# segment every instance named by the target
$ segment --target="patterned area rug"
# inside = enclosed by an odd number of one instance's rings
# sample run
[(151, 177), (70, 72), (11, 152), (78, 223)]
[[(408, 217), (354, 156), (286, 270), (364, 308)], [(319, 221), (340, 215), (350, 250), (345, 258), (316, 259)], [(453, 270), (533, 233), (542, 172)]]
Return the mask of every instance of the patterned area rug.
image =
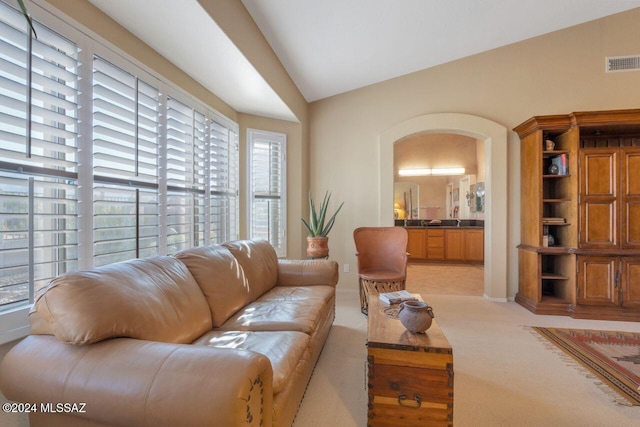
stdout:
[(640, 406), (640, 333), (571, 329), (534, 327), (535, 330), (586, 367), (634, 406)]

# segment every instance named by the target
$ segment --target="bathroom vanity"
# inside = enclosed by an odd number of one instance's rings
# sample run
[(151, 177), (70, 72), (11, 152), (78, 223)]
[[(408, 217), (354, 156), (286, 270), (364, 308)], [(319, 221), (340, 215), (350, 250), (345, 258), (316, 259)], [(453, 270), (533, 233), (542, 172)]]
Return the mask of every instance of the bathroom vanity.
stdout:
[(430, 220), (409, 219), (411, 220), (396, 220), (395, 225), (404, 227), (408, 234), (407, 252), (409, 252), (411, 260), (434, 261), (448, 261), (478, 263), (484, 263), (484, 220), (439, 220), (440, 222), (435, 224)]

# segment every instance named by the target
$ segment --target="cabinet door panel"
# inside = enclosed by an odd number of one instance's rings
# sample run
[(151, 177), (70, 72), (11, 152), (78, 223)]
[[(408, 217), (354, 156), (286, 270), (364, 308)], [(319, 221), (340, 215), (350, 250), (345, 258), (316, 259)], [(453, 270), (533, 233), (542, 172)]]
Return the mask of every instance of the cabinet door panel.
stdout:
[(484, 234), (483, 230), (466, 230), (465, 243), (465, 259), (469, 261), (483, 261), (484, 247)]
[(632, 258), (628, 259), (623, 259), (622, 266), (622, 305), (626, 307), (640, 307), (640, 259), (636, 258)]
[(408, 238), (407, 247), (407, 251), (410, 255), (410, 258), (417, 259), (424, 259), (426, 250), (425, 239), (425, 230), (421, 229), (407, 229)]
[(578, 295), (577, 300), (578, 304), (588, 305), (615, 306), (619, 305), (619, 292), (616, 279), (616, 273), (619, 261), (617, 257), (583, 256), (585, 257), (578, 257), (579, 268), (578, 281), (577, 285), (578, 289)]
[(640, 249), (640, 148), (636, 147), (624, 147), (621, 152), (621, 247), (624, 249)]
[(618, 184), (619, 174), (617, 162), (619, 149), (603, 148), (585, 149), (580, 151), (580, 206), (579, 210), (580, 220), (579, 246), (583, 248), (594, 248), (605, 249), (618, 247), (620, 231), (618, 227), (619, 216), (618, 191)]
[(465, 243), (464, 234), (464, 230), (460, 230), (447, 229), (445, 232), (445, 259), (450, 260), (464, 260)]
[(581, 217), (581, 233), (580, 238), (581, 247), (590, 248), (610, 248), (618, 246), (617, 212), (617, 204), (615, 200), (592, 200), (582, 202), (580, 211)]
[(617, 165), (617, 149), (613, 150), (609, 149), (585, 149), (581, 151), (581, 184), (580, 186), (582, 195), (587, 196), (607, 196), (616, 197), (616, 187), (617, 179), (616, 175)]

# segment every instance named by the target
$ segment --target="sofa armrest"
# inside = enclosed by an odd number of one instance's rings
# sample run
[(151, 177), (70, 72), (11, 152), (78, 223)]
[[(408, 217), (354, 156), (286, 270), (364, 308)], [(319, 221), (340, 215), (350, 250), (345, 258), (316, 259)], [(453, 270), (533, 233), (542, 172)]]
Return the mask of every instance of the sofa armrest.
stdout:
[(63, 415), (75, 415), (79, 424), (89, 421), (101, 425), (170, 426), (180, 425), (263, 426), (272, 425), (272, 368), (267, 356), (245, 350), (153, 342), (126, 338), (112, 339), (89, 345), (75, 346), (62, 343), (52, 336), (31, 335), (18, 344), (5, 356), (0, 369), (0, 385), (6, 397), (15, 402), (36, 404), (40, 412), (31, 418), (48, 425), (47, 418), (57, 415), (41, 413), (40, 404), (80, 403), (84, 412)]
[(338, 265), (336, 261), (322, 260), (290, 260), (278, 259), (278, 276), (277, 285), (284, 286), (298, 286), (323, 285), (336, 286), (339, 278), (338, 269)]

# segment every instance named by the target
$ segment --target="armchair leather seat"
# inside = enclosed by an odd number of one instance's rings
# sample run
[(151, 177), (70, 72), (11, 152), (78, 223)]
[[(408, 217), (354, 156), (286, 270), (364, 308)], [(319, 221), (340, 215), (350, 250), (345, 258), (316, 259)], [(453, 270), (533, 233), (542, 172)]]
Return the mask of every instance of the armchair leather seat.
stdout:
[(356, 248), (360, 293), (361, 310), (364, 314), (368, 314), (368, 308), (369, 294), (376, 292), (387, 292), (405, 289), (408, 255), (406, 251), (408, 239), (407, 231), (401, 227), (361, 227), (354, 230), (353, 236)]

